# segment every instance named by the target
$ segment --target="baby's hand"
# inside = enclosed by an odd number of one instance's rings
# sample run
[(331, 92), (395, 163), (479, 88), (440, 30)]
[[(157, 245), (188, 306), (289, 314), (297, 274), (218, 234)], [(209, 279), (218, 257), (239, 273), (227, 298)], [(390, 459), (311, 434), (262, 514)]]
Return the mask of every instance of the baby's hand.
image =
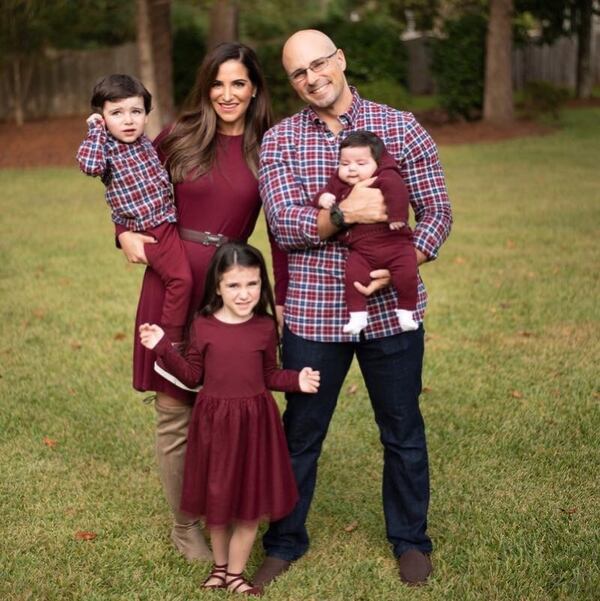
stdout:
[(299, 385), (302, 392), (307, 393), (317, 393), (320, 383), (320, 372), (316, 371), (309, 367), (305, 367), (300, 371), (299, 376)]
[(330, 209), (335, 203), (336, 199), (334, 194), (326, 192), (319, 197), (318, 204), (321, 208)]
[(391, 222), (389, 225), (389, 229), (394, 230), (399, 230), (403, 228), (406, 224), (403, 222)]
[(164, 336), (164, 331), (158, 325), (145, 323), (140, 325), (139, 330), (141, 344), (145, 347), (149, 349), (153, 349)]
[(105, 124), (104, 120), (101, 114), (97, 113), (93, 113), (87, 118), (86, 122), (88, 125), (92, 125), (93, 123), (97, 122), (104, 126)]

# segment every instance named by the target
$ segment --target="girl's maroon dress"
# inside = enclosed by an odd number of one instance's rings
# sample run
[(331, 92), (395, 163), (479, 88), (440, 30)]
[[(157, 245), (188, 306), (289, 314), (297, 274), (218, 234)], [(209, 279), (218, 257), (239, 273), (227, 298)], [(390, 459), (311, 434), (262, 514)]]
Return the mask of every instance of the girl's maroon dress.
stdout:
[[(182, 228), (223, 235), (233, 240), (246, 241), (253, 231), (261, 206), (257, 180), (246, 164), (243, 154), (243, 135), (233, 136), (217, 134), (218, 144), (215, 166), (206, 174), (197, 179), (187, 178), (182, 182), (174, 185), (178, 224)], [(164, 286), (158, 275), (151, 269), (146, 269), (142, 285), (135, 323), (133, 363), (133, 386), (136, 390), (161, 392), (181, 401), (192, 403), (193, 395), (173, 385), (154, 372), (155, 353), (141, 345), (138, 334), (140, 323), (160, 323), (164, 294)], [(182, 241), (190, 263), (194, 282), (192, 298), (190, 305), (190, 319), (198, 308), (203, 295), (205, 274), (216, 247), (188, 241)], [(159, 145), (166, 131), (154, 142)], [(159, 148), (159, 156), (164, 160)]]
[(188, 386), (204, 383), (202, 389), (198, 392), (189, 428), (182, 494), (181, 509), (190, 514), (203, 517), (208, 527), (224, 526), (234, 521), (277, 520), (291, 512), (299, 498), (278, 409), (269, 389), (285, 391), (299, 391), (298, 371), (277, 369), (277, 336), (274, 321), (267, 316), (254, 316), (246, 322), (235, 324), (224, 323), (213, 316), (195, 318), (191, 328), (189, 345), (184, 358), (175, 351), (165, 336), (155, 348), (169, 370)]

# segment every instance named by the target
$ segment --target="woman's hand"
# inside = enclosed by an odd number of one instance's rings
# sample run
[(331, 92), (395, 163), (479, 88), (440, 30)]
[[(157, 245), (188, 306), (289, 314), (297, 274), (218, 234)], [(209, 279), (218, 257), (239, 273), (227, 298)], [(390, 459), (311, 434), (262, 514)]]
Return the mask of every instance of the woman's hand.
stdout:
[(277, 324), (279, 332), (280, 336), (281, 335), (283, 331), (284, 321), (284, 305), (276, 305), (275, 308)]
[(144, 244), (153, 244), (157, 242), (152, 236), (136, 232), (126, 231), (118, 235), (119, 243), (125, 256), (130, 263), (139, 263), (147, 265), (148, 263), (144, 248)]
[(158, 342), (162, 339), (164, 335), (164, 331), (158, 325), (145, 323), (140, 325), (139, 330), (141, 344), (145, 347), (149, 349), (154, 349)]
[(387, 269), (380, 269), (372, 271), (369, 275), (373, 279), (366, 287), (359, 282), (355, 281), (354, 285), (357, 290), (365, 296), (369, 296), (379, 290), (388, 286), (391, 278), (390, 273)]
[(299, 376), (299, 385), (302, 392), (307, 393), (317, 393), (320, 383), (320, 372), (316, 371), (309, 367), (305, 367), (300, 371)]

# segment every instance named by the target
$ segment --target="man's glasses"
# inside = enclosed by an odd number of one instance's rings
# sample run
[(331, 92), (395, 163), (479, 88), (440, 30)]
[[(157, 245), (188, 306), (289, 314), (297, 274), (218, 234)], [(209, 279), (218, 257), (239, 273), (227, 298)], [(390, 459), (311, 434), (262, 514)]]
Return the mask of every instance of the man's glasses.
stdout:
[(323, 70), (328, 64), (331, 58), (337, 53), (338, 49), (337, 48), (334, 52), (327, 56), (318, 58), (312, 61), (307, 68), (303, 69), (298, 69), (289, 75), (290, 80), (295, 83), (300, 83), (306, 79), (309, 69), (314, 73), (317, 73)]

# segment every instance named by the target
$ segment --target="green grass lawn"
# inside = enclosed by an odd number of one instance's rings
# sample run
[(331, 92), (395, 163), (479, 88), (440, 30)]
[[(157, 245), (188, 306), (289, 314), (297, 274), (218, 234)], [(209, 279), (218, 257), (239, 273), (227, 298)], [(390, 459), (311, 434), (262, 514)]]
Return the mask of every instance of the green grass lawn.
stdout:
[[(428, 588), (414, 590), (401, 587), (385, 536), (380, 497), (381, 449), (365, 389), (355, 366), (345, 386), (320, 463), (319, 482), (309, 521), (312, 550), (264, 595), (266, 600), (478, 600), (592, 600), (600, 597), (600, 393), (598, 385), (599, 341), (600, 109), (565, 112), (562, 130), (549, 136), (487, 145), (441, 148), (455, 213), (455, 228), (438, 261), (421, 269), (430, 293), (422, 407), (427, 423), (431, 465), (432, 495), (429, 526), (435, 545), (435, 576)], [(0, 172), (1, 195), (0, 280), (2, 335), (0, 342), (0, 600), (174, 600), (227, 598), (226, 594), (198, 590), (208, 566), (187, 564), (168, 544), (169, 516), (153, 465), (153, 410), (130, 387), (130, 353), (141, 268), (127, 264), (112, 244), (112, 231), (100, 184), (78, 173), (74, 168)], [(263, 557), (258, 545), (250, 563), (250, 574)], [(265, 249), (264, 228), (259, 228), (254, 241)], [(80, 531), (94, 532), (95, 540), (77, 540)]]

